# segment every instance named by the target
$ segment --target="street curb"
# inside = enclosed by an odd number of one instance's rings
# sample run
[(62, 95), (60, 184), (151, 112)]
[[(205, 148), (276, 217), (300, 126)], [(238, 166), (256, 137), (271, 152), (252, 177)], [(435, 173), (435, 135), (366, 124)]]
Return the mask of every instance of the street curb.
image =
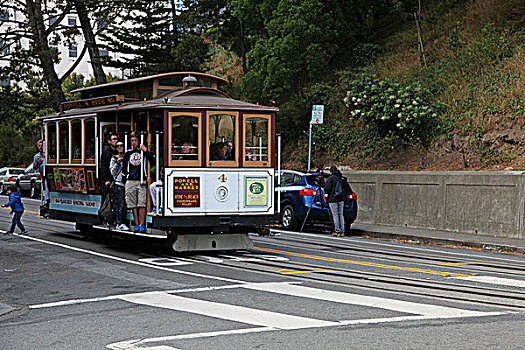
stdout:
[(468, 242), (456, 240), (433, 237), (425, 237), (407, 234), (389, 233), (366, 230), (352, 229), (353, 233), (362, 236), (367, 236), (375, 238), (407, 240), (429, 244), (446, 245), (475, 248), (488, 251), (516, 253), (525, 253), (525, 248), (513, 246), (479, 242)]

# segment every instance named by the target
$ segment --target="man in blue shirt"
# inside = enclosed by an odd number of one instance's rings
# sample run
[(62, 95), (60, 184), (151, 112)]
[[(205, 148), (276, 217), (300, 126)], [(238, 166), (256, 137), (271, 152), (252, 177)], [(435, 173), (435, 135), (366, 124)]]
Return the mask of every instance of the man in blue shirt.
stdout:
[[(139, 144), (138, 133), (133, 132), (130, 137), (132, 148), (126, 152), (123, 159), (122, 180), (125, 184), (125, 195), (127, 207), (132, 210), (135, 223), (135, 227), (134, 232), (138, 232), (142, 233), (146, 232), (145, 224), (146, 208), (147, 201), (146, 196), (146, 186), (145, 182), (147, 178), (146, 167), (145, 168), (146, 159), (152, 163), (155, 159), (154, 155), (148, 151), (145, 145)], [(144, 154), (145, 159), (141, 159)]]
[(41, 188), (43, 196), (43, 205), (48, 207), (49, 203), (49, 190), (47, 185), (47, 181), (44, 176), (45, 157), (45, 153), (43, 149), (43, 140), (39, 140), (37, 143), (37, 148), (38, 152), (35, 155), (33, 161), (33, 169), (38, 169), (40, 174), (41, 182)]

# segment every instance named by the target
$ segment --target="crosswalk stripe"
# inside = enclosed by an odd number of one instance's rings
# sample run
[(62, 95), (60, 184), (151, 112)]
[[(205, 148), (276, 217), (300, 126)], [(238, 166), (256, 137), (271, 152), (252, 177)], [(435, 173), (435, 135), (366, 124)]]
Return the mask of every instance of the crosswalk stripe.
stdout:
[(281, 329), (294, 329), (318, 327), (337, 325), (337, 322), (333, 322), (278, 313), (239, 306), (183, 297), (162, 292), (146, 292), (122, 296), (121, 299), (129, 302), (156, 307), (186, 312), (250, 324)]
[(435, 317), (460, 317), (479, 316), (485, 313), (480, 312), (454, 308), (390, 299), (328, 290), (312, 288), (299, 285), (278, 283), (259, 283), (257, 284), (249, 284), (241, 285), (242, 288), (253, 290), (263, 291), (299, 297), (328, 301), (347, 304), (358, 305), (386, 309), (399, 312)]

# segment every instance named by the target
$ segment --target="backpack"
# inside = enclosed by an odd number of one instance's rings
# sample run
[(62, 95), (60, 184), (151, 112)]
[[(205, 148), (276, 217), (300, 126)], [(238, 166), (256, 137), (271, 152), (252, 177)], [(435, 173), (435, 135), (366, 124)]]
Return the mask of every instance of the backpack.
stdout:
[(351, 193), (352, 191), (352, 190), (346, 178), (347, 177), (342, 177), (341, 182), (342, 182), (343, 194), (346, 195)]
[(342, 179), (338, 179), (336, 182), (332, 197), (333, 196), (335, 198), (343, 198), (344, 194), (345, 194), (343, 188)]
[(109, 190), (104, 197), (104, 199), (99, 209), (98, 214), (100, 218), (103, 223), (111, 224), (115, 222), (116, 217), (114, 201), (114, 195), (113, 191)]

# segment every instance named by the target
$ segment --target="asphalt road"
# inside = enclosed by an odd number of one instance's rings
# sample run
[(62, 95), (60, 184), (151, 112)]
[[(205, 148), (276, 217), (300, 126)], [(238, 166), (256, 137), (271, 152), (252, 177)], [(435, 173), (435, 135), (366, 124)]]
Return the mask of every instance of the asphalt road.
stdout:
[[(38, 201), (24, 199), (27, 210), (22, 220), (30, 232), (28, 236), (0, 234), (0, 349), (146, 349), (153, 350), (200, 349), (520, 349), (525, 340), (525, 259), (523, 255), (505, 254), (376, 240), (359, 237), (329, 237), (325, 234), (280, 232), (274, 237), (251, 236), (256, 245), (252, 250), (226, 253), (176, 255), (167, 253), (160, 244), (120, 237), (99, 241), (84, 240), (74, 230), (74, 224), (38, 218)], [(6, 230), (10, 222), (9, 210), (0, 208), (0, 230)]]

